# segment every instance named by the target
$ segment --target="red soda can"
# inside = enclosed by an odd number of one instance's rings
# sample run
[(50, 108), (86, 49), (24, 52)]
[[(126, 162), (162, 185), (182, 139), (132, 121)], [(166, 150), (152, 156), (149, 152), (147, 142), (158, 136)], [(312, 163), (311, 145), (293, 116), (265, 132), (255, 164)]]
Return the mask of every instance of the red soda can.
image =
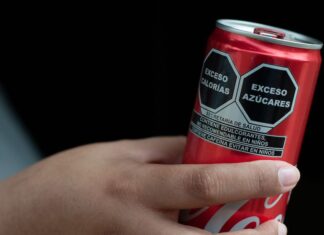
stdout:
[[(208, 41), (206, 56), (203, 63), (197, 96), (190, 125), (184, 157), (184, 163), (195, 164), (234, 163), (261, 160), (281, 160), (296, 165), (302, 142), (321, 62), (320, 50), (323, 44), (319, 41), (304, 35), (276, 27), (250, 22), (223, 19), (217, 21), (216, 27)], [(213, 233), (233, 231), (248, 228), (253, 228), (270, 219), (284, 220), (286, 207), (289, 199), (289, 192), (273, 197), (242, 201), (198, 209), (182, 211), (180, 220), (186, 224), (204, 229)]]

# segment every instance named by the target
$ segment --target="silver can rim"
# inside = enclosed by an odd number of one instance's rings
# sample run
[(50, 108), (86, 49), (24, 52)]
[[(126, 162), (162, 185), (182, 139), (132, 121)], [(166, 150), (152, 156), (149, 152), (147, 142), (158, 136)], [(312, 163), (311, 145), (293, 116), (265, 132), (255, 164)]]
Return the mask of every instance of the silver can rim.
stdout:
[[(274, 26), (246, 21), (230, 19), (220, 19), (216, 21), (216, 27), (222, 29), (226, 31), (232, 32), (252, 38), (276, 44), (293, 47), (297, 48), (301, 48), (315, 50), (319, 50), (323, 47), (323, 43), (319, 40), (302, 34)], [(257, 34), (250, 30), (255, 28), (265, 28), (274, 30), (282, 32), (286, 34), (288, 38), (279, 39), (281, 38), (268, 37), (263, 35)]]

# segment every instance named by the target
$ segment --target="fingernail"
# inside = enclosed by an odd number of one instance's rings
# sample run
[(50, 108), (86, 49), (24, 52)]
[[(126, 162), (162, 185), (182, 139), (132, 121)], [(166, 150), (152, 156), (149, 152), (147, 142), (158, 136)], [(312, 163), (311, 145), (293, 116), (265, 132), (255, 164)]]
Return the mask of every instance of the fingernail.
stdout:
[(279, 181), (280, 183), (283, 187), (287, 187), (296, 185), (300, 177), (300, 174), (297, 168), (295, 167), (285, 167), (287, 168), (283, 168), (279, 169), (278, 174)]
[(286, 235), (287, 233), (287, 228), (284, 224), (280, 223), (279, 222), (278, 229), (278, 235)]

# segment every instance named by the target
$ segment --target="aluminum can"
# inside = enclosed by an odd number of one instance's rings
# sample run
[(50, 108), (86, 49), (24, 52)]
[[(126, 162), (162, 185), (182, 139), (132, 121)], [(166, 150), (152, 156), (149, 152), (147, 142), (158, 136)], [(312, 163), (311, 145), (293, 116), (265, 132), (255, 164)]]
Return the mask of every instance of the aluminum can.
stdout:
[[(317, 80), (321, 62), (320, 50), (322, 46), (321, 42), (313, 38), (291, 31), (267, 25), (250, 22), (235, 20), (222, 19), (217, 21), (216, 26), (208, 41), (205, 58), (202, 67), (198, 90), (188, 134), (184, 158), (184, 164), (200, 164), (233, 163), (261, 160), (280, 160), (296, 165), (298, 158)], [(204, 229), (214, 233), (240, 230), (246, 228), (253, 228), (268, 220), (275, 219), (283, 222), (290, 192), (272, 197), (254, 199), (197, 209), (182, 211), (181, 216), (181, 221), (186, 224)]]

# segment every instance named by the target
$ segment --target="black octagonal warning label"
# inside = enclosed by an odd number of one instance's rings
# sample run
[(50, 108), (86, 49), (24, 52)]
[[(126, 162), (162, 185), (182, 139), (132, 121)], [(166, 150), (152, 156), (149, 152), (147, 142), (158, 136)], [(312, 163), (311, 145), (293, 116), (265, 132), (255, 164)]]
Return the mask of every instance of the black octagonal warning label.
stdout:
[(265, 64), (262, 64), (246, 74), (242, 76), (237, 99), (237, 102), (243, 113), (250, 123), (270, 127), (274, 127), (288, 117), (293, 110), (298, 87), (293, 77), (288, 68)]
[(238, 84), (239, 75), (231, 59), (227, 54), (214, 49), (212, 49), (207, 55), (202, 68), (200, 83), (199, 88), (199, 95), (201, 107), (214, 112), (219, 110), (235, 100), (236, 93)]
[(269, 131), (274, 128), (285, 119), (293, 112), (298, 90), (298, 86), (288, 67), (266, 64), (259, 65), (242, 76), (239, 75), (229, 55), (223, 52), (213, 49), (207, 55), (203, 65), (199, 87), (198, 94), (201, 110), (194, 110), (190, 127), (191, 133), (202, 139), (213, 144), (229, 149), (249, 154), (277, 158), (281, 158), (283, 155), (287, 136), (283, 135), (285, 133), (272, 135)]

